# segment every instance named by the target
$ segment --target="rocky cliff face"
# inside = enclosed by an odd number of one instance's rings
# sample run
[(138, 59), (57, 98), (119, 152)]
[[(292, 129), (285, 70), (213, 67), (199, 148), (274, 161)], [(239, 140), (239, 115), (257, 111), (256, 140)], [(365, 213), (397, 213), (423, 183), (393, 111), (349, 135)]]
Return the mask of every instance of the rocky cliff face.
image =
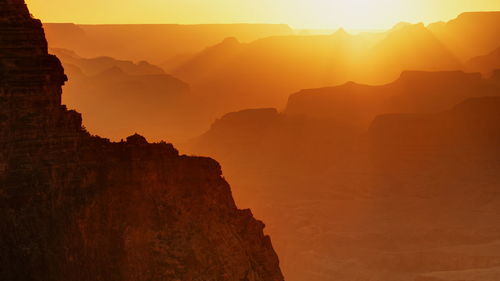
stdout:
[(135, 135), (120, 143), (112, 143), (105, 139), (91, 136), (81, 128), (81, 116), (61, 105), (61, 87), (66, 79), (59, 60), (47, 53), (47, 45), (40, 21), (32, 19), (23, 0), (0, 0), (0, 221), (0, 280), (244, 280), (248, 281), (283, 280), (269, 237), (263, 234), (263, 224), (255, 220), (249, 210), (238, 210), (234, 203), (229, 186), (221, 175), (220, 166), (211, 159), (180, 156), (172, 146), (166, 143), (150, 144), (142, 137)]
[[(237, 202), (253, 207), (256, 213), (271, 224), (269, 229), (281, 258), (281, 265), (289, 280), (327, 281), (488, 281), (497, 280), (500, 263), (500, 211), (500, 120), (499, 73), (486, 80), (478, 75), (459, 72), (406, 72), (393, 84), (382, 86), (367, 86), (350, 83), (339, 87), (304, 91), (292, 97), (286, 113), (266, 109), (242, 111), (228, 114), (213, 124), (212, 128), (193, 145), (193, 152), (216, 157), (225, 168), (225, 175), (233, 184)], [(359, 120), (371, 124), (359, 130), (350, 125)]]

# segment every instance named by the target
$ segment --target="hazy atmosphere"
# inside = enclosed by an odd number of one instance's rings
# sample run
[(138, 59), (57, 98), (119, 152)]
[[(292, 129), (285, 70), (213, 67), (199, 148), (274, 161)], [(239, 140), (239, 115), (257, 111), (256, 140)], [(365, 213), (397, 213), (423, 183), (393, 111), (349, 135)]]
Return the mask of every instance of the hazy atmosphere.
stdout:
[(214, 0), (210, 1), (196, 0), (110, 0), (106, 1), (94, 0), (27, 0), (33, 14), (45, 22), (68, 22), (94, 24), (107, 24), (126, 23), (130, 24), (149, 23), (201, 24), (212, 23), (271, 23), (288, 24), (295, 28), (329, 29), (343, 27), (349, 29), (385, 29), (401, 21), (414, 22), (430, 22), (448, 20), (465, 11), (487, 11), (500, 10), (500, 2), (496, 0), (442, 0), (438, 1), (430, 0), (270, 0), (243, 1), (239, 0)]
[(499, 281), (500, 273), (500, 1), (293, 0), (213, 1), (177, 0), (0, 0), (0, 239), (0, 281), (480, 281)]

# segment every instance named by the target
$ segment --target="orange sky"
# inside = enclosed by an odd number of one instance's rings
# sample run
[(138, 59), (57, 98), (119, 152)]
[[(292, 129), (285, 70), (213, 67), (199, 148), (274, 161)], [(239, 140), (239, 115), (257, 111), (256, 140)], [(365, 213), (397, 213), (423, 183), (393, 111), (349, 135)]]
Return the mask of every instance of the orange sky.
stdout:
[(286, 23), (296, 28), (333, 28), (344, 27), (350, 29), (377, 29), (388, 28), (400, 21), (417, 22), (430, 22), (450, 19), (465, 11), (483, 11), (500, 10), (500, 0), (103, 0), (26, 0), (34, 16), (46, 22), (107, 23), (178, 23), (182, 24), (209, 23)]

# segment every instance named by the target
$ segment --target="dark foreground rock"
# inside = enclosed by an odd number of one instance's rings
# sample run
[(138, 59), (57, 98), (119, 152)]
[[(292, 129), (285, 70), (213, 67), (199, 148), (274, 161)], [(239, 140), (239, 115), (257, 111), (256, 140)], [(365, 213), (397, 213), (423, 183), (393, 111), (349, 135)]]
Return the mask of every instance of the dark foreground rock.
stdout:
[(91, 136), (81, 126), (81, 115), (61, 105), (61, 87), (67, 79), (56, 56), (48, 55), (46, 42), (40, 21), (32, 19), (23, 0), (0, 0), (0, 280), (20, 280), (228, 280), (283, 280), (276, 255), (272, 248), (270, 239), (263, 234), (263, 224), (255, 220), (249, 210), (238, 210), (232, 198), (230, 187), (221, 175), (220, 166), (212, 159), (181, 156), (169, 143), (149, 144), (144, 138), (136, 135), (121, 143), (112, 143), (105, 139)]

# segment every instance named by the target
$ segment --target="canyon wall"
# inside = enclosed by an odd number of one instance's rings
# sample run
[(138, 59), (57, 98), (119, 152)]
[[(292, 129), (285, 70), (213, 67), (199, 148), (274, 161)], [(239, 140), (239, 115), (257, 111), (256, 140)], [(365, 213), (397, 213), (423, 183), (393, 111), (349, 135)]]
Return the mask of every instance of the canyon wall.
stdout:
[(62, 66), (55, 56), (49, 55), (41, 22), (32, 18), (23, 0), (0, 0), (0, 221), (0, 279), (5, 280), (230, 280), (260, 281), (283, 280), (278, 261), (269, 237), (263, 234), (264, 224), (254, 219), (249, 210), (238, 210), (233, 200), (229, 186), (222, 176), (220, 165), (211, 159), (181, 156), (169, 143), (149, 144), (142, 136), (134, 135), (119, 143), (112, 143), (105, 139), (91, 135), (81, 127), (81, 114), (66, 109), (61, 103), (62, 86), (66, 80)]

